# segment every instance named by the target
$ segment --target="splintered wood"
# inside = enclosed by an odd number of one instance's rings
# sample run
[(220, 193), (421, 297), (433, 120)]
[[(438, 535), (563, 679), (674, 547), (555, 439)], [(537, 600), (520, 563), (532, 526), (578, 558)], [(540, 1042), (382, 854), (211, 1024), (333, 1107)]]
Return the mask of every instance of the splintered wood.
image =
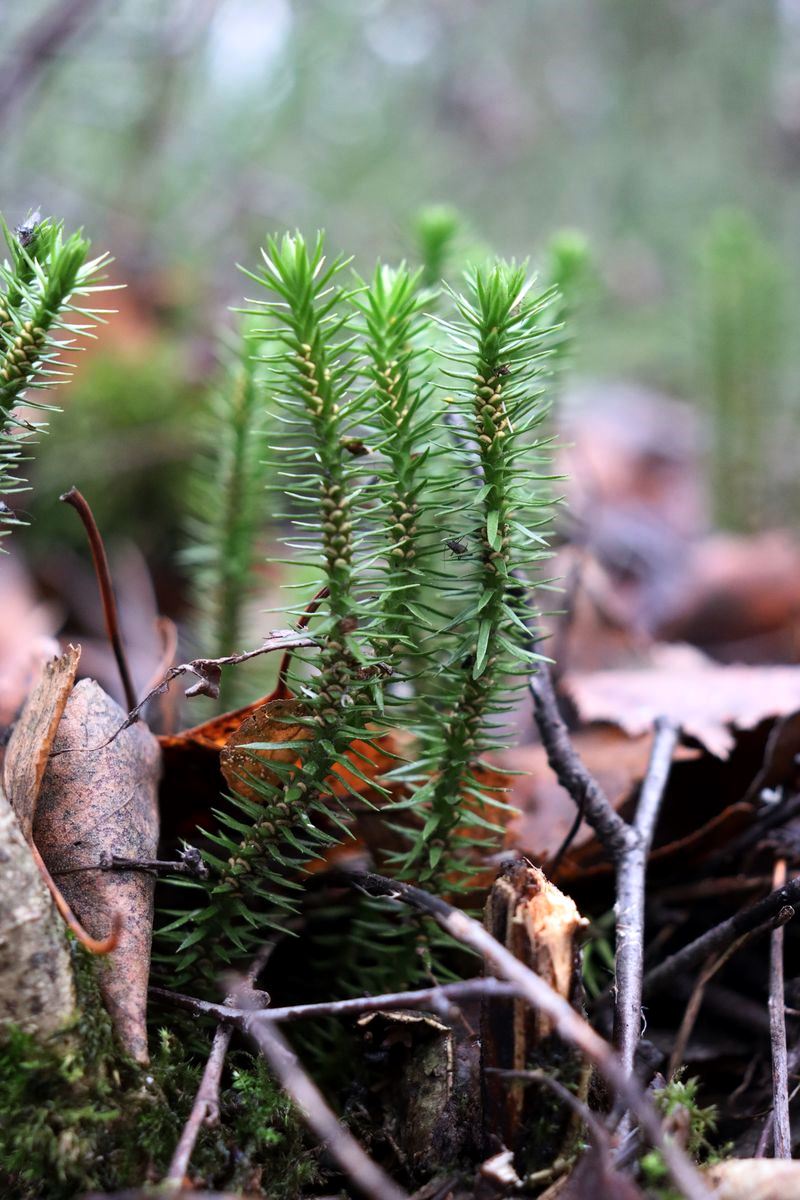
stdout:
[[(522, 1157), (525, 1171), (535, 1169), (540, 1159), (551, 1162), (560, 1148), (552, 1144), (565, 1139), (572, 1117), (564, 1112), (562, 1121), (552, 1121), (554, 1101), (528, 1082), (501, 1074), (507, 1071), (523, 1071), (535, 1068), (557, 1071), (562, 1082), (579, 1080), (582, 1068), (581, 1059), (555, 1036), (551, 1019), (518, 999), (488, 999), (483, 1003), (481, 1026), (483, 1052), (485, 1127), (496, 1130), (504, 1145)], [(588, 923), (579, 913), (573, 901), (547, 880), (542, 871), (520, 860), (506, 866), (492, 887), (486, 906), (485, 926), (492, 935), (577, 1009), (583, 1005), (579, 952), (581, 935)], [(547, 1142), (546, 1147), (534, 1136), (533, 1129), (540, 1130)], [(548, 1108), (551, 1119), (542, 1121), (543, 1110)]]

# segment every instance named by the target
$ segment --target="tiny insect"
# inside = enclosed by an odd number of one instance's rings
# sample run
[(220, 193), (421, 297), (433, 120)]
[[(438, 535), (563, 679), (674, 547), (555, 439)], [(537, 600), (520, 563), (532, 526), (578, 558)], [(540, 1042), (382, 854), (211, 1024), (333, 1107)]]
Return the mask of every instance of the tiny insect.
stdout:
[(506, 363), (498, 366), (495, 370), (495, 375), (500, 376), (508, 376), (511, 372), (510, 364)]
[(454, 557), (459, 559), (465, 556), (469, 551), (469, 547), (467, 543), (457, 538), (445, 539), (444, 544), (451, 552)]
[(41, 221), (41, 211), (37, 208), (33, 213), (28, 216), (24, 222), (15, 228), (15, 232), (21, 246), (24, 248), (30, 245), (33, 240), (36, 231)]

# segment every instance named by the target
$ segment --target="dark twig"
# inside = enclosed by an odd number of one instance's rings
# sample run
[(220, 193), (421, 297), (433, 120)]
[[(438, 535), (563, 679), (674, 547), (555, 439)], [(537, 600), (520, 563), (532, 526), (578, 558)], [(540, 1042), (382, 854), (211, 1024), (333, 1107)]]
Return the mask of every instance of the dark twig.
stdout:
[[(162, 1186), (167, 1190), (180, 1191), (202, 1126), (213, 1126), (219, 1122), (219, 1095), (223, 1068), (233, 1031), (233, 1024), (220, 1020), (213, 1040), (211, 1049), (191, 1111), (175, 1150)], [(253, 985), (274, 949), (275, 942), (267, 942), (252, 962), (242, 985), (242, 990), (247, 989), (247, 996), (252, 1006), (258, 1003), (269, 1003), (269, 995), (255, 991)], [(223, 1013), (232, 1003), (234, 998), (232, 994), (226, 998), (225, 1006), (221, 1006)]]
[(131, 711), (136, 705), (136, 696), (120, 633), (117, 609), (106, 551), (98, 528), (89, 504), (77, 488), (73, 487), (59, 497), (61, 501), (70, 505), (76, 510), (84, 526), (88, 537), (101, 599), (106, 630), (113, 650), (123, 687), (127, 708)]
[(749, 933), (761, 927), (768, 929), (777, 918), (783, 924), (794, 917), (794, 907), (800, 903), (800, 874), (766, 897), (722, 922), (681, 949), (645, 974), (643, 988), (645, 996), (669, 986), (674, 979), (682, 980), (689, 973), (697, 969), (710, 957), (724, 951), (744, 934)]
[(516, 995), (515, 987), (491, 977), (482, 977), (477, 979), (412, 991), (307, 1004), (254, 1010), (232, 1008), (153, 986), (149, 989), (152, 996), (216, 1019), (246, 1027), (255, 1022), (289, 1022), (326, 1016), (351, 1017), (375, 1011), (428, 1007), (437, 1013), (451, 1007), (453, 1002), (478, 995), (502, 998)]
[(697, 1020), (703, 1001), (708, 983), (734, 954), (748, 941), (755, 936), (756, 930), (731, 944), (723, 953), (712, 958), (704, 967), (695, 984), (685, 1008), (680, 1026), (673, 1042), (668, 1069), (668, 1078), (673, 1078), (684, 1061), (687, 1045)]
[[(768, 1146), (773, 1137), (775, 1111), (771, 1109), (767, 1117), (754, 1154), (756, 1158), (764, 1157)], [(800, 1068), (800, 1047), (795, 1046), (787, 1057), (787, 1075), (792, 1078)], [(794, 1090), (790, 1099), (794, 1098), (800, 1088), (799, 1084)]]
[(631, 830), (635, 836), (618, 859), (616, 891), (616, 943), (615, 966), (616, 997), (615, 1010), (615, 1040), (624, 1068), (632, 1072), (636, 1048), (641, 1034), (642, 980), (643, 974), (646, 867), (678, 736), (678, 729), (668, 721), (660, 720), (656, 723), (655, 736), (651, 756)]
[(641, 1027), (645, 892), (645, 877), (648, 858), (679, 732), (675, 725), (663, 720), (656, 721), (654, 742), (634, 821), (630, 826), (614, 809), (605, 793), (578, 756), (559, 710), (549, 669), (543, 665), (529, 682), (536, 718), (551, 768), (577, 805), (578, 815), (570, 833), (573, 837), (584, 814), (616, 866), (615, 1040), (624, 1067), (631, 1072)]
[(226, 1055), (233, 1032), (233, 1025), (220, 1023), (217, 1028), (209, 1055), (190, 1115), (185, 1125), (162, 1185), (166, 1189), (181, 1190), (202, 1125), (213, 1126), (219, 1122), (219, 1097), (220, 1083)]
[[(132, 707), (125, 720), (109, 737), (105, 742), (89, 749), (97, 752), (113, 742), (117, 736), (136, 722), (147, 703), (157, 695), (165, 692), (172, 680), (183, 674), (194, 674), (199, 681), (185, 691), (188, 697), (201, 694), (214, 698), (218, 698), (221, 667), (238, 664), (261, 655), (289, 647), (312, 646), (317, 644), (314, 639), (290, 629), (273, 631), (257, 649), (216, 659), (199, 658), (170, 668), (156, 685), (150, 689), (141, 701)], [(53, 755), (73, 753), (71, 748), (54, 751)], [(82, 753), (88, 752), (86, 747), (79, 747)]]
[[(771, 1053), (772, 1061), (774, 1129), (773, 1134), (773, 1153), (775, 1159), (792, 1159), (792, 1143), (789, 1108), (789, 1096), (785, 1007), (784, 966), (784, 925), (779, 925), (771, 934), (770, 946), (769, 1003)], [(786, 882), (786, 860), (780, 857), (775, 864), (773, 883), (780, 889)]]
[(607, 1151), (610, 1146), (611, 1138), (608, 1130), (599, 1120), (586, 1103), (550, 1074), (542, 1069), (508, 1069), (491, 1067), (485, 1069), (485, 1074), (492, 1074), (514, 1081), (540, 1085), (551, 1091), (576, 1114), (592, 1133), (599, 1149)]
[(252, 1022), (250, 1033), (286, 1092), (301, 1111), (307, 1123), (353, 1184), (370, 1200), (409, 1200), (408, 1194), (392, 1181), (379, 1165), (372, 1160), (328, 1106), (320, 1091), (303, 1069), (294, 1053), (274, 1023)]
[(633, 834), (626, 822), (617, 814), (603, 790), (588, 770), (573, 747), (567, 727), (559, 711), (549, 669), (544, 663), (529, 681), (529, 689), (533, 698), (536, 719), (550, 766), (561, 784), (577, 804), (579, 814), (583, 814), (615, 862), (633, 842)]
[(578, 1048), (597, 1068), (627, 1107), (634, 1113), (647, 1137), (659, 1148), (675, 1183), (687, 1200), (697, 1200), (710, 1194), (697, 1171), (677, 1144), (664, 1136), (660, 1119), (651, 1102), (642, 1093), (609, 1044), (542, 978), (532, 971), (499, 942), (477, 921), (419, 888), (366, 872), (342, 873), (340, 878), (370, 895), (388, 897), (399, 901), (433, 918), (447, 934), (476, 951), (496, 974), (514, 984), (520, 997), (549, 1017), (561, 1038)]
[(267, 653), (290, 648), (313, 646), (317, 644), (314, 638), (291, 629), (280, 629), (270, 633), (260, 646), (253, 650), (213, 659), (200, 658), (171, 667), (139, 703), (131, 708), (124, 728), (133, 723), (138, 717), (143, 707), (156, 695), (164, 692), (173, 680), (184, 674), (193, 674), (198, 681), (187, 689), (185, 694), (189, 699), (202, 694), (216, 700), (219, 695), (219, 684), (222, 667), (236, 665)]
[(54, 876), (59, 876), (95, 870), (108, 871), (139, 871), (148, 872), (158, 875), (185, 875), (199, 879), (208, 879), (210, 871), (197, 848), (187, 846), (184, 850), (179, 851), (179, 860), (159, 860), (133, 859), (115, 855), (102, 856), (96, 864), (53, 871)]
[[(311, 619), (315, 614), (323, 600), (329, 596), (329, 588), (324, 585), (311, 600), (295, 625), (295, 631), (299, 634), (306, 629)], [(292, 656), (293, 647), (288, 646), (282, 657), (278, 672), (278, 680), (275, 694), (275, 698), (289, 698), (291, 694), (288, 685), (288, 672)]]

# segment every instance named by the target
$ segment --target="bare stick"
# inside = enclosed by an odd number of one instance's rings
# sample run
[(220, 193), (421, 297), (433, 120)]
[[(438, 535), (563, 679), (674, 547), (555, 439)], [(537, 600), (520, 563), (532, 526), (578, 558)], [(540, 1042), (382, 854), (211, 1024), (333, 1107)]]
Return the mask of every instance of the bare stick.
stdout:
[[(605, 793), (578, 756), (559, 711), (549, 669), (543, 666), (529, 682), (537, 722), (551, 767), (562, 785), (577, 803), (579, 819), (584, 814), (616, 865), (615, 1040), (625, 1069), (632, 1071), (641, 1025), (645, 891), (646, 866), (679, 732), (676, 726), (663, 720), (656, 721), (654, 743), (634, 822), (630, 826), (616, 812)], [(577, 830), (577, 819), (570, 832), (570, 838)]]
[(219, 684), (222, 667), (236, 665), (270, 652), (305, 646), (313, 646), (317, 644), (314, 638), (292, 629), (282, 629), (271, 632), (257, 649), (214, 659), (200, 658), (171, 667), (147, 694), (139, 704), (131, 707), (126, 724), (130, 725), (135, 721), (144, 705), (157, 694), (163, 693), (174, 679), (184, 674), (192, 674), (199, 680), (185, 691), (188, 698), (202, 694), (216, 700), (219, 696)]
[(492, 977), (481, 978), (419, 990), (283, 1007), (251, 1010), (224, 1006), (153, 986), (148, 990), (152, 996), (204, 1015), (246, 1027), (259, 1022), (289, 1022), (325, 1016), (351, 1017), (375, 1011), (424, 1007), (441, 1012), (445, 1006), (450, 1007), (454, 1001), (476, 996), (487, 996), (499, 998), (514, 997), (517, 993), (515, 987)]
[(542, 978), (536, 975), (499, 942), (478, 922), (439, 898), (413, 886), (370, 873), (352, 872), (338, 877), (369, 894), (393, 898), (431, 917), (452, 937), (476, 951), (498, 975), (516, 986), (518, 995), (550, 1018), (557, 1033), (566, 1041), (577, 1047), (592, 1061), (618, 1095), (633, 1112), (650, 1141), (660, 1149), (675, 1184), (688, 1200), (708, 1197), (709, 1193), (699, 1174), (679, 1146), (664, 1136), (660, 1119), (653, 1105), (640, 1091), (634, 1079), (623, 1066), (611, 1046)]
[(644, 943), (645, 881), (647, 862), (678, 736), (677, 726), (660, 719), (656, 724), (654, 743), (631, 832), (635, 835), (618, 859), (615, 913), (616, 917), (616, 943), (615, 966), (616, 997), (615, 1012), (615, 1040), (623, 1066), (629, 1072), (633, 1070), (635, 1053), (641, 1032), (641, 1016)]
[(710, 960), (703, 969), (693, 988), (674, 1042), (669, 1062), (668, 1077), (672, 1078), (684, 1060), (687, 1045), (697, 1020), (703, 1001), (707, 985), (714, 976), (731, 957), (748, 941), (753, 937), (753, 933), (744, 936), (719, 955)]
[(534, 702), (535, 716), (550, 765), (560, 783), (578, 805), (579, 815), (583, 814), (615, 862), (631, 844), (633, 836), (630, 826), (617, 814), (603, 790), (585, 766), (571, 743), (569, 732), (558, 708), (549, 668), (543, 663), (529, 681), (529, 689)]
[[(792, 1159), (792, 1143), (790, 1121), (786, 1029), (785, 1017), (784, 958), (784, 928), (781, 924), (771, 933), (770, 950), (770, 977), (769, 1004), (773, 1089), (773, 1112), (774, 1116), (773, 1147), (774, 1159)], [(786, 883), (786, 859), (780, 858), (776, 861), (773, 876), (773, 883), (778, 889)]]
[(106, 551), (98, 528), (89, 504), (77, 488), (73, 487), (59, 497), (61, 501), (70, 505), (76, 510), (84, 526), (88, 537), (101, 599), (106, 630), (118, 666), (128, 710), (133, 709), (136, 704), (136, 696), (120, 632), (117, 609)]
[(319, 1090), (301, 1066), (297, 1058), (274, 1023), (252, 1022), (250, 1033), (286, 1092), (301, 1111), (308, 1125), (355, 1186), (370, 1200), (409, 1200), (408, 1194), (394, 1183), (378, 1164), (372, 1160), (330, 1109)]
[(203, 1125), (211, 1126), (219, 1121), (219, 1089), (225, 1058), (233, 1032), (233, 1025), (219, 1024), (190, 1115), (183, 1130), (162, 1186), (179, 1191), (182, 1186), (197, 1139)]
[(795, 906), (800, 904), (800, 874), (748, 908), (742, 910), (705, 933), (645, 974), (643, 991), (645, 995), (668, 986), (675, 979), (680, 979), (701, 966), (709, 957), (725, 950), (744, 934), (752, 932), (760, 927), (767, 929), (777, 918), (782, 924), (793, 918)]
[[(213, 1040), (211, 1049), (191, 1111), (173, 1155), (163, 1186), (169, 1190), (180, 1191), (202, 1126), (213, 1126), (219, 1122), (219, 1096), (222, 1073), (227, 1052), (233, 1032), (233, 1024), (220, 1020)], [(241, 986), (243, 994), (247, 995), (251, 1006), (259, 1003), (269, 1003), (269, 997), (266, 993), (254, 991), (253, 985), (274, 949), (275, 942), (267, 942), (254, 959)], [(231, 994), (226, 999), (222, 1012), (226, 1012), (235, 997)]]

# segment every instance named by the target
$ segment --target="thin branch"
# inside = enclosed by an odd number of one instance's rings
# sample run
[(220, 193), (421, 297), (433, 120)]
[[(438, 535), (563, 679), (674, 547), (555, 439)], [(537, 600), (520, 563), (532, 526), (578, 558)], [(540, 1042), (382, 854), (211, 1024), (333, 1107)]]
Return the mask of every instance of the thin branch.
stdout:
[(274, 1024), (262, 1022), (251, 1023), (250, 1033), (284, 1089), (303, 1114), (308, 1125), (349, 1179), (370, 1200), (409, 1200), (408, 1194), (394, 1183), (378, 1164), (373, 1161), (327, 1105), (320, 1091), (302, 1068), (296, 1056)]
[[(168, 1190), (180, 1191), (202, 1126), (213, 1126), (219, 1122), (219, 1098), (222, 1073), (234, 1027), (231, 1023), (220, 1020), (213, 1040), (211, 1049), (191, 1111), (175, 1150), (162, 1186)], [(242, 986), (242, 992), (247, 987), (247, 995), (252, 1008), (258, 1003), (269, 1004), (269, 996), (265, 993), (255, 991), (253, 985), (266, 964), (275, 946), (275, 941), (266, 942), (250, 966)], [(223, 1012), (233, 1003), (233, 994), (227, 995)]]
[(591, 1131), (600, 1150), (609, 1152), (611, 1139), (608, 1129), (602, 1124), (586, 1103), (552, 1075), (540, 1068), (532, 1069), (510, 1069), (489, 1067), (483, 1072), (510, 1080), (540, 1085), (551, 1091), (570, 1108)]
[[(288, 672), (291, 661), (293, 647), (287, 647), (282, 657), (278, 672), (278, 680), (275, 692), (275, 698), (291, 698), (291, 693), (288, 686)], [(323, 586), (311, 600), (295, 625), (295, 632), (300, 633), (306, 629), (311, 619), (318, 609), (323, 600), (329, 596), (329, 590), (328, 586)]]
[(745, 935), (729, 947), (723, 953), (712, 958), (704, 967), (693, 988), (684, 1012), (682, 1020), (674, 1041), (669, 1061), (668, 1078), (674, 1077), (685, 1058), (686, 1048), (699, 1014), (708, 984), (729, 959), (755, 935), (756, 931)]
[(341, 873), (338, 878), (374, 896), (385, 896), (399, 901), (431, 917), (453, 938), (475, 950), (489, 965), (494, 972), (515, 985), (519, 996), (549, 1017), (561, 1038), (575, 1046), (595, 1065), (625, 1104), (634, 1113), (647, 1136), (660, 1150), (674, 1182), (688, 1200), (706, 1199), (709, 1193), (699, 1174), (679, 1146), (664, 1136), (660, 1119), (652, 1103), (640, 1091), (633, 1077), (626, 1071), (611, 1046), (542, 978), (536, 975), (499, 942), (477, 921), (449, 905), (445, 901), (411, 885), (366, 872)]
[[(147, 703), (157, 695), (165, 692), (172, 680), (184, 674), (194, 674), (199, 681), (187, 689), (185, 694), (190, 697), (202, 694), (214, 698), (218, 698), (221, 667), (238, 664), (261, 655), (289, 647), (312, 646), (317, 645), (316, 640), (290, 629), (275, 630), (254, 650), (215, 659), (199, 658), (170, 668), (155, 686), (151, 688), (141, 701), (132, 707), (123, 723), (101, 745), (89, 748), (80, 747), (81, 752), (96, 752), (111, 744), (122, 732), (136, 722)], [(53, 755), (66, 754), (76, 752), (71, 748), (53, 751)]]
[[(785, 1007), (784, 966), (784, 928), (781, 924), (772, 932), (770, 944), (769, 1000), (770, 1032), (773, 1087), (774, 1140), (773, 1145), (774, 1159), (792, 1159), (792, 1142), (789, 1109), (789, 1096)], [(786, 883), (786, 860), (780, 857), (775, 864), (773, 882), (779, 888)]]
[(271, 632), (259, 647), (253, 650), (213, 659), (199, 658), (171, 667), (139, 703), (131, 708), (124, 728), (135, 722), (144, 706), (156, 695), (164, 692), (175, 678), (185, 674), (193, 674), (199, 681), (186, 689), (188, 699), (202, 694), (216, 700), (219, 695), (219, 684), (222, 667), (236, 665), (264, 654), (288, 648), (306, 647), (317, 645), (316, 639), (292, 629), (279, 629)]
[(136, 696), (120, 632), (117, 608), (106, 551), (90, 506), (79, 490), (73, 487), (59, 497), (61, 501), (70, 505), (76, 510), (84, 526), (88, 537), (101, 599), (106, 630), (117, 664), (128, 710), (133, 709), (136, 704)]
[(210, 874), (209, 869), (198, 849), (188, 846), (184, 850), (179, 852), (179, 860), (135, 859), (114, 855), (101, 855), (99, 862), (84, 866), (74, 867), (52, 872), (57, 876), (81, 873), (87, 871), (140, 871), (160, 875), (185, 875), (199, 879), (208, 879)]
[(702, 965), (708, 958), (725, 950), (744, 934), (749, 933), (761, 927), (767, 929), (776, 919), (783, 925), (795, 916), (795, 908), (800, 902), (800, 874), (759, 901), (722, 922), (681, 949), (645, 974), (643, 988), (644, 996), (669, 986), (673, 979), (679, 979)]
[(225, 1058), (233, 1032), (233, 1025), (220, 1023), (217, 1028), (209, 1055), (190, 1115), (185, 1125), (162, 1185), (166, 1189), (181, 1190), (202, 1125), (211, 1126), (219, 1121), (219, 1096), (220, 1084)]
[(433, 1011), (441, 1013), (455, 1001), (477, 996), (489, 996), (495, 998), (507, 998), (516, 995), (516, 988), (491, 977), (482, 977), (476, 979), (412, 991), (274, 1008), (252, 1010), (220, 1005), (154, 986), (149, 989), (152, 996), (216, 1019), (248, 1028), (254, 1022), (289, 1022), (331, 1016), (346, 1018), (377, 1011), (423, 1007), (430, 1007)]
[(618, 859), (615, 904), (616, 926), (615, 978), (616, 990), (615, 1017), (615, 1041), (624, 1069), (633, 1071), (635, 1053), (641, 1034), (642, 985), (644, 953), (645, 885), (647, 862), (679, 732), (676, 726), (660, 719), (656, 724), (654, 742), (635, 817), (631, 829), (634, 837)]
[(529, 681), (529, 688), (534, 704), (535, 716), (549, 763), (558, 780), (578, 806), (579, 814), (583, 814), (614, 861), (631, 845), (633, 838), (631, 829), (614, 809), (606, 794), (586, 767), (573, 747), (567, 727), (559, 712), (549, 668), (543, 663)]

